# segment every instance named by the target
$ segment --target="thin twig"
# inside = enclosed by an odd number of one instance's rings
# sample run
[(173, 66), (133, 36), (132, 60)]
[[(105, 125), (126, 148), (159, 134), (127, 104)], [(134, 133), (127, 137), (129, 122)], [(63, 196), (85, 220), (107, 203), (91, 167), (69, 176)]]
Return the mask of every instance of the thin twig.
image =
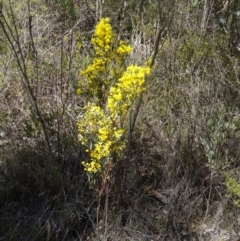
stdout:
[[(27, 90), (27, 92), (30, 102), (32, 102), (33, 108), (35, 109), (35, 113), (37, 116), (42, 127), (43, 133), (45, 138), (45, 142), (49, 153), (48, 153), (51, 160), (52, 162), (53, 160), (53, 154), (49, 138), (47, 132), (47, 128), (45, 124), (45, 122), (40, 111), (36, 95), (35, 95), (30, 83), (30, 79), (27, 73), (27, 69), (24, 56), (23, 55), (22, 47), (20, 43), (20, 39), (16, 24), (16, 22), (12, 8), (11, 2), (9, 1), (10, 6), (10, 10), (14, 28), (15, 34), (14, 34), (5, 17), (3, 13), (0, 16), (0, 25), (12, 49), (19, 68), (21, 73), (22, 73), (23, 79), (21, 81), (23, 88)], [(33, 42), (33, 37), (32, 40)], [(31, 108), (30, 109), (32, 112)]]

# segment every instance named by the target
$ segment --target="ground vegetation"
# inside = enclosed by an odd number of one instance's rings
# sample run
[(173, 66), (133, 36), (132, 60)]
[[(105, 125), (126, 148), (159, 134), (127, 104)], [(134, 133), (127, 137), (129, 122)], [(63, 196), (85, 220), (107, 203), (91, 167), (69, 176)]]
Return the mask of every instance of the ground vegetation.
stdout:
[(83, 240), (163, 240), (167, 241), (240, 240), (240, 183), (239, 179), (240, 155), (240, 5), (238, 0), (188, 0), (154, 0), (129, 1), (99, 0), (28, 0), (18, 1), (2, 0), (0, 6), (0, 240), (22, 241)]

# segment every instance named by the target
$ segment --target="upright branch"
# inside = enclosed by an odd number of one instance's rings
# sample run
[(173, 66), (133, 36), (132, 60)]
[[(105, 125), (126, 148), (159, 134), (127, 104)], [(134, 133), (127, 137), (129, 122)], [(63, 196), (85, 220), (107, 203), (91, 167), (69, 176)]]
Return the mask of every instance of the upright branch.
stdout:
[[(49, 156), (50, 160), (53, 161), (53, 155), (51, 146), (48, 134), (46, 125), (41, 113), (38, 102), (36, 93), (34, 93), (34, 89), (32, 87), (32, 81), (31, 77), (29, 77), (26, 64), (22, 46), (20, 40), (20, 38), (11, 2), (9, 0), (10, 12), (12, 20), (13, 30), (11, 27), (3, 13), (3, 4), (0, 5), (0, 25), (7, 40), (14, 54), (15, 59), (18, 67), (23, 77), (21, 80), (22, 86), (27, 94), (30, 104), (30, 110), (33, 111), (33, 109), (42, 127), (43, 132), (45, 139), (45, 141)], [(29, 26), (30, 36), (33, 48), (35, 47), (32, 35), (32, 18), (33, 17), (29, 16)], [(37, 63), (37, 53), (35, 49), (35, 52), (35, 58)], [(36, 71), (38, 71), (38, 67), (36, 64)]]

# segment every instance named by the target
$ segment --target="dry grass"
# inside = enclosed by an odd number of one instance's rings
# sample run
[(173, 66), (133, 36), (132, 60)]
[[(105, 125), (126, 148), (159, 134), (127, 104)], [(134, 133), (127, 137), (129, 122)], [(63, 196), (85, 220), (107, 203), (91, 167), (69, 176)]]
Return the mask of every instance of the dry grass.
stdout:
[[(155, 240), (239, 240), (239, 208), (233, 204), (235, 198), (226, 191), (225, 180), (226, 173), (237, 173), (239, 165), (239, 132), (240, 128), (239, 95), (239, 54), (234, 53), (228, 45), (228, 37), (213, 27), (207, 35), (201, 35), (198, 31), (201, 6), (193, 7), (182, 3), (177, 6), (164, 4), (161, 9), (155, 1), (151, 6), (132, 3), (117, 12), (112, 11), (110, 0), (102, 9), (103, 16), (112, 12), (112, 19), (117, 19), (121, 15), (121, 28), (115, 27), (120, 35), (135, 47), (130, 61), (142, 64), (156, 49), (155, 41), (158, 33), (159, 21), (163, 21), (164, 27), (162, 31), (153, 73), (147, 83), (147, 91), (144, 96), (133, 135), (128, 161), (123, 161), (116, 166), (113, 172), (115, 182), (108, 197), (104, 195), (101, 201), (97, 200), (95, 190), (89, 189), (87, 177), (80, 162), (86, 158), (83, 146), (78, 143), (76, 122), (82, 111), (83, 98), (76, 95), (76, 88), (79, 77), (79, 70), (85, 68), (89, 61), (88, 57), (92, 47), (87, 44), (91, 36), (95, 22), (96, 13), (94, 4), (84, 0), (77, 10), (77, 20), (69, 8), (50, 0), (49, 5), (37, 1), (31, 5), (32, 29), (29, 28), (29, 16), (27, 4), (14, 3), (16, 25), (19, 30), (19, 45), (23, 54), (23, 59), (18, 51), (14, 57), (14, 49), (19, 50), (16, 42), (10, 47), (6, 38), (1, 37), (0, 60), (0, 204), (0, 239), (5, 240)], [(26, 67), (27, 78), (23, 76), (16, 62), (16, 56), (20, 57)], [(4, 0), (4, 14), (11, 25), (12, 21), (7, 13), (9, 7)], [(80, 50), (77, 44), (80, 39), (84, 44)], [(212, 17), (209, 24), (217, 20)], [(33, 91), (33, 96), (29, 95), (29, 90)], [(141, 8), (141, 14), (135, 10)], [(26, 84), (29, 80), (30, 89)]]

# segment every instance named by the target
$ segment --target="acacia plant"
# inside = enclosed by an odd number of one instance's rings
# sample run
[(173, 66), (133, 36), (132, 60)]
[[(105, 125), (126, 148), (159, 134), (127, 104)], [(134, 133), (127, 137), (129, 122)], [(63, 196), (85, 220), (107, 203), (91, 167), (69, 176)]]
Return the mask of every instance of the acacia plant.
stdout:
[(94, 183), (99, 176), (101, 181), (109, 179), (112, 168), (121, 158), (127, 142), (124, 137), (126, 122), (128, 117), (129, 111), (133, 106), (134, 102), (145, 89), (145, 77), (150, 74), (150, 67), (133, 65), (126, 66), (126, 60), (133, 49), (123, 41), (117, 42), (115, 33), (113, 33), (109, 18), (103, 18), (96, 26), (95, 32), (91, 41), (93, 47), (94, 55), (91, 64), (85, 70), (81, 71), (81, 80), (79, 81), (78, 94), (83, 95), (86, 99), (83, 116), (78, 120), (79, 140), (86, 148), (86, 152), (88, 152), (90, 160), (82, 162), (88, 175)]

